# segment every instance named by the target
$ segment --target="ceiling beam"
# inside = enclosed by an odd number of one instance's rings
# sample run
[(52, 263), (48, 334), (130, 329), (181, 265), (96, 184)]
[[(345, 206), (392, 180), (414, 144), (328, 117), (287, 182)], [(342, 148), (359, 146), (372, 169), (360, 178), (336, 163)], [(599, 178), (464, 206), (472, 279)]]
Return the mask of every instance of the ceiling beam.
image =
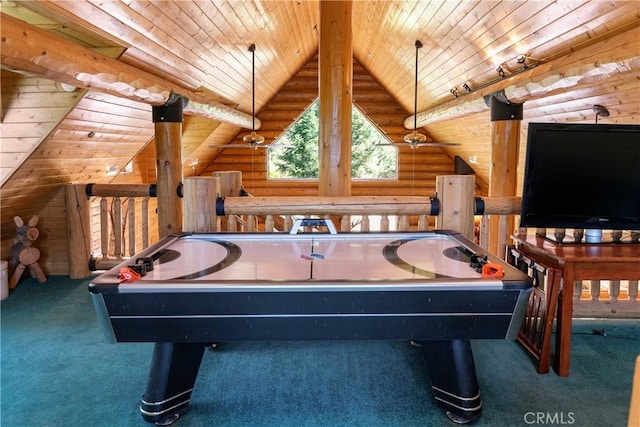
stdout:
[[(638, 41), (640, 37), (640, 27), (636, 26), (630, 30), (553, 60), (529, 68), (472, 92), (417, 113), (417, 128), (422, 127), (439, 121), (455, 119), (471, 114), (490, 110), (484, 98), (501, 91), (506, 101), (513, 103), (521, 103), (569, 91), (593, 86), (594, 82), (610, 78), (616, 78), (627, 73), (637, 73), (640, 69), (640, 55), (638, 51)], [(405, 119), (403, 123), (406, 129), (414, 129), (414, 114)]]
[[(172, 94), (177, 94), (187, 99), (188, 103), (184, 110), (184, 114), (202, 117), (251, 129), (253, 116), (187, 89), (173, 84), (156, 76), (76, 44), (47, 31), (28, 24), (4, 13), (0, 13), (0, 24), (2, 28), (1, 61), (3, 68), (26, 72), (77, 87), (113, 95), (156, 106), (166, 105), (170, 101)], [(255, 129), (259, 129), (261, 125), (260, 119), (255, 118)]]

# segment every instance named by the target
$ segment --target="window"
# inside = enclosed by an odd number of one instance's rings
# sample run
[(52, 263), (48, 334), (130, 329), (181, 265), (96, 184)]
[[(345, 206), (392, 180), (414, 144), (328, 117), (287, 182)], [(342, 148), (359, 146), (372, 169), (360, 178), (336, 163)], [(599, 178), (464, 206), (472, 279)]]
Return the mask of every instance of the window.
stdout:
[[(318, 99), (273, 143), (284, 147), (269, 150), (268, 157), (268, 179), (317, 179), (319, 167), (318, 138), (319, 131), (318, 114)], [(369, 120), (357, 107), (352, 106), (352, 179), (395, 179), (397, 175), (397, 150), (392, 146), (378, 146), (391, 142)]]

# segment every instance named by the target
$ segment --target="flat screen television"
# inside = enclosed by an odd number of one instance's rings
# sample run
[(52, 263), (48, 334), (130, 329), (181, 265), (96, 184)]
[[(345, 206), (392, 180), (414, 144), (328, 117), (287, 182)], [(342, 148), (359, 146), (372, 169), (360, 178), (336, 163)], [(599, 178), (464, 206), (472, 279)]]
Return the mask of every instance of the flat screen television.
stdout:
[(620, 230), (640, 230), (640, 125), (529, 123), (521, 211), (521, 227)]

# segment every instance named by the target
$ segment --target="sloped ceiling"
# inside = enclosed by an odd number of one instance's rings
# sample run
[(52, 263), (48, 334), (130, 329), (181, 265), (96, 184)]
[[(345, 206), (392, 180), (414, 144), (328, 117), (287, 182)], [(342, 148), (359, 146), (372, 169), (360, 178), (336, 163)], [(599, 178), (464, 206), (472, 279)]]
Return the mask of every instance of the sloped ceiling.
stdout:
[[(418, 69), (418, 110), (426, 131), (433, 140), (459, 142), (461, 146), (447, 149), (449, 155), (476, 161), (471, 165), (486, 182), (491, 170), (491, 125), (483, 97), (498, 90), (511, 90), (525, 105), (524, 138), (527, 121), (593, 121), (593, 104), (607, 105), (612, 114), (605, 122), (640, 123), (639, 50), (640, 3), (634, 0), (610, 2), (596, 1), (384, 1), (354, 1), (353, 43), (354, 57), (392, 96), (409, 113), (413, 111), (415, 64), (414, 40), (422, 40)], [(19, 19), (35, 29), (21, 33), (27, 42), (34, 41), (36, 28), (51, 34), (50, 48), (37, 57), (14, 59), (5, 54), (13, 41), (3, 36), (2, 65), (4, 72), (19, 73), (9, 80), (16, 82), (43, 78), (36, 71), (46, 72), (47, 62), (56, 55), (73, 65), (77, 59), (72, 49), (56, 49), (56, 39), (95, 53), (96, 62), (108, 59), (143, 77), (246, 114), (251, 112), (251, 58), (248, 45), (256, 43), (256, 108), (259, 112), (318, 50), (319, 1), (230, 1), (210, 0), (97, 2), (88, 0), (2, 1), (2, 13)], [(151, 108), (145, 103), (82, 90), (69, 97), (65, 117), (77, 126), (63, 135), (67, 141), (86, 142), (100, 119), (115, 126), (128, 126), (118, 122)], [(244, 128), (231, 124), (194, 117), (185, 119), (185, 141), (183, 151), (185, 174), (200, 173), (220, 150), (207, 150), (208, 144), (227, 144)], [(54, 181), (88, 178), (109, 181), (101, 173), (112, 164), (122, 167), (151, 140), (148, 122), (128, 137), (102, 137), (102, 147), (113, 146), (101, 161), (97, 155), (86, 165), (78, 157), (78, 171), (66, 177), (56, 173)], [(18, 181), (31, 172), (17, 169), (28, 156), (54, 153), (43, 143), (51, 144), (61, 133), (42, 132), (25, 144), (25, 138), (2, 141), (4, 166), (6, 147), (19, 147), (5, 176)], [(14, 87), (6, 93), (3, 74), (3, 127), (16, 115), (10, 94), (18, 93)], [(49, 96), (62, 97), (58, 81), (53, 83)], [(136, 141), (125, 150), (114, 145), (128, 138)], [(51, 129), (64, 117), (50, 117)], [(58, 69), (53, 75), (63, 78), (66, 69)], [(3, 191), (21, 187), (15, 183), (3, 187)], [(24, 123), (45, 122), (30, 116)], [(195, 168), (188, 167), (194, 158), (200, 159)], [(527, 56), (524, 63), (517, 61), (521, 55)], [(584, 80), (595, 69), (594, 78)], [(67, 73), (70, 83), (77, 77)]]

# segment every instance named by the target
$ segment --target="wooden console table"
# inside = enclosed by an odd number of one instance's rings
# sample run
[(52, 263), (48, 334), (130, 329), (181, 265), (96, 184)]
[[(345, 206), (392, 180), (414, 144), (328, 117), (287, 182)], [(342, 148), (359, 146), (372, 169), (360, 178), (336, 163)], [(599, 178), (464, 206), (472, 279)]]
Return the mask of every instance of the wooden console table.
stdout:
[(537, 235), (528, 234), (512, 236), (518, 250), (535, 260), (562, 271), (563, 285), (560, 291), (557, 318), (555, 353), (553, 364), (554, 369), (559, 376), (568, 376), (570, 368), (570, 355), (573, 303), (573, 283), (578, 280), (640, 280), (640, 244), (628, 243), (596, 244), (580, 243), (557, 243)]

